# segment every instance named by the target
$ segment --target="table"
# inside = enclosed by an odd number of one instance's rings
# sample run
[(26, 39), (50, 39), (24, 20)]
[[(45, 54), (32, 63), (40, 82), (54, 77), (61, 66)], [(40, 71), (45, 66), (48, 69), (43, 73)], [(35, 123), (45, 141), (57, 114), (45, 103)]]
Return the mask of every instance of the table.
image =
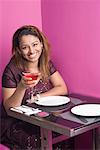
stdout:
[[(99, 136), (98, 138), (97, 135), (100, 136), (97, 131), (100, 126), (100, 120), (95, 122), (93, 122), (89, 124), (87, 124), (75, 122), (71, 120), (65, 119), (58, 114), (62, 114), (64, 112), (68, 112), (72, 106), (82, 103), (84, 103), (84, 101), (82, 101), (79, 99), (70, 97), (71, 101), (72, 102), (68, 104), (63, 106), (60, 106), (60, 108), (58, 111), (58, 107), (44, 107), (38, 106), (35, 104), (31, 104), (31, 107), (36, 107), (34, 108), (40, 107), (43, 111), (47, 111), (51, 114), (47, 117), (43, 118), (33, 115), (32, 116), (28, 116), (24, 114), (17, 112), (9, 110), (8, 113), (8, 115), (13, 117), (27, 122), (35, 125), (40, 126), (41, 130), (41, 138), (42, 136), (41, 145), (41, 149), (44, 150), (52, 150), (52, 144), (56, 143), (68, 138), (73, 137), (74, 137), (88, 131), (93, 130), (93, 150), (99, 150), (100, 146), (99, 140)], [(54, 131), (61, 134), (62, 135), (58, 137), (53, 139), (52, 136), (52, 131)]]

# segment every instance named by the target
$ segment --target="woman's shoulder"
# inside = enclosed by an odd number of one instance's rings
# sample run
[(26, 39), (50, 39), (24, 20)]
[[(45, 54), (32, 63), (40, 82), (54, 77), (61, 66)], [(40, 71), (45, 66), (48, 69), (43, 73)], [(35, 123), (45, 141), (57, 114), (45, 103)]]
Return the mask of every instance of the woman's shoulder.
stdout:
[(11, 59), (7, 65), (6, 66), (2, 75), (2, 86), (5, 87), (14, 87), (15, 88), (17, 84), (17, 82), (18, 84), (21, 78), (21, 73), (22, 71), (15, 66), (17, 65), (15, 65), (12, 57)]
[(49, 65), (50, 75), (51, 75), (57, 71), (57, 70), (52, 60), (49, 60)]
[(54, 64), (52, 60), (50, 58), (49, 63), (49, 67), (55, 66), (54, 65)]
[(14, 73), (15, 72), (16, 73), (20, 71), (20, 69), (15, 65), (14, 58), (12, 57), (6, 66), (4, 70), (4, 72), (13, 72)]
[(13, 57), (12, 57), (6, 66), (4, 70), (2, 75), (3, 79), (8, 78), (12, 78), (17, 79), (15, 78), (20, 78), (22, 71), (21, 69), (20, 69), (15, 65)]
[(7, 67), (5, 68), (10, 67), (8, 68), (15, 67), (14, 60), (13, 56), (9, 61), (6, 66)]

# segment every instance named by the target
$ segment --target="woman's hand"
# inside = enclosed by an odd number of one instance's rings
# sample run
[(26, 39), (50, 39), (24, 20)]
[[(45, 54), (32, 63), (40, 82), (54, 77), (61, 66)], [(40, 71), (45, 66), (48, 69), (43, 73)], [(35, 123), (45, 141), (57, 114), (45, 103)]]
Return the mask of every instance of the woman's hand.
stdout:
[(23, 73), (21, 80), (19, 84), (19, 86), (26, 89), (29, 88), (36, 86), (37, 83), (39, 82), (41, 75), (40, 73), (34, 73), (36, 74), (30, 73)]

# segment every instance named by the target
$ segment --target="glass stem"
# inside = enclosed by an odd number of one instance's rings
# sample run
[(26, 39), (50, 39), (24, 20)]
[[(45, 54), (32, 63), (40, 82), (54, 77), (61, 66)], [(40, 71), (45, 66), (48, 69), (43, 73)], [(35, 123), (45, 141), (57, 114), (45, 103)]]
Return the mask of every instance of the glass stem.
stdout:
[(31, 99), (34, 99), (35, 89), (35, 87), (32, 87), (31, 90)]

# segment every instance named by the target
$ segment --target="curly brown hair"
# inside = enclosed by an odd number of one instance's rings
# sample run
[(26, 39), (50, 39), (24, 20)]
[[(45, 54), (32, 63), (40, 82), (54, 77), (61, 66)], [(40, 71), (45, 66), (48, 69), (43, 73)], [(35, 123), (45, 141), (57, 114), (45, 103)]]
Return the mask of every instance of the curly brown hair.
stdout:
[(12, 43), (12, 52), (14, 60), (16, 66), (21, 69), (25, 69), (26, 64), (26, 60), (22, 57), (19, 44), (20, 44), (20, 40), (23, 35), (33, 35), (37, 37), (40, 41), (42, 43), (43, 47), (42, 53), (39, 59), (38, 66), (40, 73), (41, 71), (42, 78), (43, 80), (47, 79), (47, 78), (49, 74), (49, 59), (50, 45), (45, 35), (35, 26), (30, 25), (27, 25), (23, 26), (21, 28), (17, 29), (13, 36)]

